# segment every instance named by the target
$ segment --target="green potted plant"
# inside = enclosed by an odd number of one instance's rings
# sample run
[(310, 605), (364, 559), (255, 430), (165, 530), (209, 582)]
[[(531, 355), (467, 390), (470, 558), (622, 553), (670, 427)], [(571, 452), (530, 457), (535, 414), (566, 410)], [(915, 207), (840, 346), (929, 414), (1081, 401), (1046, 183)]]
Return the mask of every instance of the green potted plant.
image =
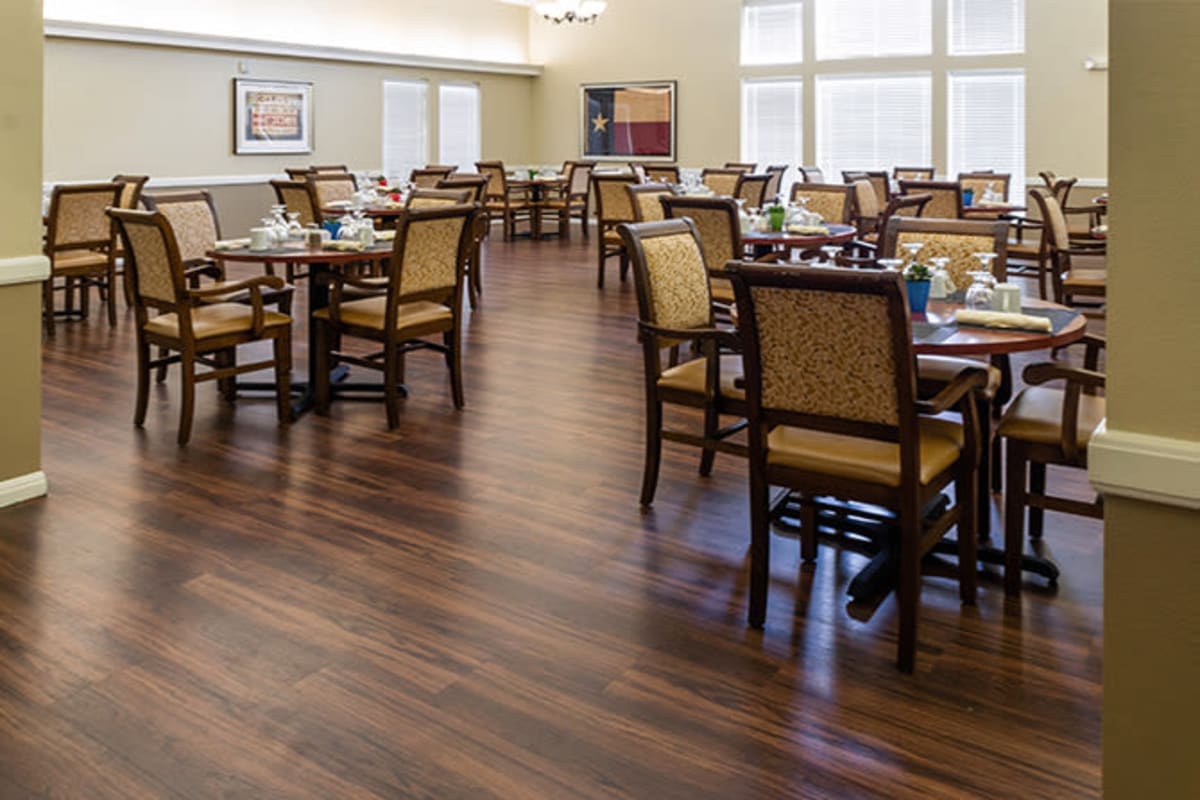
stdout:
[(767, 209), (767, 215), (771, 232), (781, 232), (783, 228), (786, 211), (785, 207), (776, 203), (771, 205)]
[(933, 270), (930, 266), (914, 261), (904, 269), (903, 274), (906, 285), (909, 306), (911, 311), (915, 313), (925, 313), (929, 297)]

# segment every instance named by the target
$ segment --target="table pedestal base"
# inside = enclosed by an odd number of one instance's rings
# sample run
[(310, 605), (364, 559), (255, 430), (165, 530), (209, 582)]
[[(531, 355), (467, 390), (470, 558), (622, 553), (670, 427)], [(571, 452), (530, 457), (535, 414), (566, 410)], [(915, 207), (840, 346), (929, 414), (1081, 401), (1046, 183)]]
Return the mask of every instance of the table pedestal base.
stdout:
[[(330, 371), (331, 391), (334, 397), (343, 396), (342, 399), (356, 399), (347, 395), (359, 393), (374, 395), (381, 395), (384, 391), (383, 383), (376, 382), (348, 382), (350, 371), (347, 365), (338, 365)], [(291, 385), (293, 400), (291, 405), (293, 421), (314, 408), (315, 404), (314, 388), (309, 380), (294, 380)], [(275, 391), (275, 382), (261, 381), (238, 381), (237, 392), (265, 392), (273, 395)], [(402, 384), (398, 387), (402, 398), (408, 394), (406, 386)]]

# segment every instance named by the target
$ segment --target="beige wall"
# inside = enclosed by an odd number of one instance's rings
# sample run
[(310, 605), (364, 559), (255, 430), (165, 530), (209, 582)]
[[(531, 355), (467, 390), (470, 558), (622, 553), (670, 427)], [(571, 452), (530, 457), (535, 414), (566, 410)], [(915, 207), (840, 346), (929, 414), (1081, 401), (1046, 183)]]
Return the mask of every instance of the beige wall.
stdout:
[[(1200, 201), (1200, 162), (1195, 145), (1200, 116), (1195, 87), (1200, 80), (1200, 58), (1194, 36), (1200, 28), (1200, 3), (1141, 0), (1111, 0), (1112, 79), (1111, 94), (1111, 181), (1115, 199), (1110, 221), (1109, 318), (1109, 428), (1200, 442), (1200, 347), (1200, 270), (1196, 269), (1193, 232), (1195, 209)], [(1200, 764), (1195, 743), (1196, 720), (1200, 718), (1200, 693), (1195, 684), (1200, 668), (1200, 513), (1110, 497), (1106, 502), (1105, 553), (1104, 778), (1107, 799), (1200, 797)]]
[[(382, 82), (386, 79), (429, 79), (429, 112), (432, 119), (429, 160), (437, 159), (437, 82), (471, 80), (481, 84), (483, 102), (483, 157), (527, 161), (533, 157), (528, 129), (532, 106), (532, 77), (427, 70), (101, 42), (48, 39), (45, 52), (46, 94), (45, 178), (48, 182), (105, 178), (120, 172), (170, 177), (282, 173), (284, 167), (312, 163), (346, 163), (357, 169), (379, 169), (382, 165)], [(232, 82), (241, 61), (249, 68), (242, 77), (313, 81), (314, 153), (300, 156), (234, 156), (232, 150)]]
[[(671, 79), (679, 80), (678, 160), (686, 166), (706, 166), (740, 158), (740, 82), (744, 77), (797, 76), (805, 78), (805, 164), (815, 161), (814, 94), (811, 80), (817, 71), (878, 72), (877, 61), (813, 62), (784, 67), (740, 67), (740, 3), (735, 0), (614, 0), (605, 15), (592, 26), (552, 26), (534, 18), (530, 25), (530, 56), (547, 69), (536, 90), (538, 152), (544, 162), (579, 156), (579, 84), (587, 82)], [(1027, 54), (1023, 57), (962, 58), (951, 61), (944, 54), (946, 0), (935, 0), (935, 56), (904, 60), (905, 69), (930, 70), (934, 75), (934, 162), (945, 169), (945, 71), (949, 69), (1025, 66), (1027, 73), (1027, 167), (1031, 175), (1042, 169), (1102, 181), (1106, 175), (1107, 72), (1085, 72), (1081, 63), (1088, 57), (1107, 56), (1107, 9), (1104, 0), (1031, 0), (1027, 4)], [(814, 52), (813, 24), (805, 25), (806, 57)]]
[[(0, 114), (0, 204), (0, 259), (30, 256), (41, 252), (40, 195), (41, 176), (40, 145), (42, 119), (41, 32), (41, 0), (0, 3), (0, 97), (4, 98)], [(0, 482), (40, 470), (40, 284), (0, 285), (0, 400)]]

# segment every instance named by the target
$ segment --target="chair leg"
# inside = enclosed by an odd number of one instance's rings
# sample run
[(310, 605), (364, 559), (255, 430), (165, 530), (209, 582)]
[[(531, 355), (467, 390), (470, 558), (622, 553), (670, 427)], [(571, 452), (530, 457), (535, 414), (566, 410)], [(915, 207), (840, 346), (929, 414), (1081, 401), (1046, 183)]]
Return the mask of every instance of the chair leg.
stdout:
[(1023, 550), (1023, 513), (1026, 502), (1027, 471), (1025, 450), (1020, 443), (1010, 439), (1006, 449), (1005, 511), (1004, 515), (1005, 537), (1005, 568), (1004, 581), (1006, 594), (1010, 596), (1019, 596), (1021, 588), (1021, 557)]
[[(217, 384), (220, 397), (226, 402), (232, 404), (237, 400), (236, 377), (232, 376), (217, 379)], [(214, 354), (219, 369), (232, 368), (236, 366), (236, 349), (231, 347)]]
[[(166, 381), (168, 368), (166, 364), (162, 364), (156, 370), (156, 375), (155, 379), (157, 383), (162, 383)], [(165, 347), (159, 347), (159, 358), (164, 359), (169, 356), (169, 350)]]
[[(1044, 496), (1046, 489), (1046, 464), (1033, 462), (1029, 468), (1029, 495)], [(1043, 537), (1044, 525), (1044, 509), (1030, 506), (1028, 512), (1029, 535), (1031, 540), (1039, 540)]]
[(751, 518), (750, 569), (750, 592), (748, 616), (749, 624), (755, 628), (761, 628), (765, 625), (770, 569), (770, 532), (768, 487), (765, 478), (765, 464), (751, 464), (749, 497)]
[(127, 262), (123, 268), (122, 279), (123, 291), (126, 309), (132, 307), (135, 301), (131, 271)]
[(917, 614), (919, 606), (921, 579), (920, 571), (921, 555), (919, 551), (920, 527), (919, 510), (915, 507), (902, 509), (900, 523), (899, 568), (897, 597), (899, 609), (899, 627), (897, 665), (902, 672), (911, 673), (914, 667), (917, 630)]
[(150, 345), (139, 336), (139, 340), (137, 344), (137, 360), (138, 364), (137, 387), (137, 392), (135, 404), (134, 425), (141, 428), (144, 423), (147, 411), (150, 379)]
[(291, 391), (291, 331), (289, 327), (284, 329), (275, 339), (273, 345), (274, 351), (277, 403), (277, 417), (280, 425), (289, 424), (292, 420), (292, 413), (290, 397)]
[(645, 454), (640, 503), (643, 507), (648, 507), (653, 503), (658, 479), (661, 459), (662, 440), (661, 436), (663, 411), (661, 402), (651, 396), (647, 398), (646, 411)]
[(393, 430), (399, 426), (399, 415), (398, 411), (399, 395), (398, 382), (399, 384), (398, 368), (399, 348), (394, 344), (390, 343), (385, 345), (384, 356), (384, 384), (385, 404), (388, 428)]
[(43, 281), (43, 314), (48, 336), (53, 337), (55, 333), (54, 302), (54, 278), (52, 276)]
[(801, 558), (806, 563), (816, 562), (818, 550), (818, 512), (816, 504), (805, 499), (801, 501), (800, 510), (800, 524)]
[(104, 292), (107, 308), (107, 315), (110, 326), (116, 327), (117, 321), (116, 294), (116, 277), (115, 264), (110, 260), (108, 267)]
[(604, 288), (605, 268), (606, 255), (603, 240), (599, 244), (598, 273), (597, 286), (600, 290)]
[(443, 341), (447, 349), (446, 359), (450, 374), (454, 406), (458, 411), (465, 407), (461, 362), (461, 352), (459, 330), (457, 326), (452, 330), (445, 332), (443, 336)]
[(193, 422), (195, 395), (195, 353), (189, 349), (185, 348), (181, 355), (181, 371), (181, 411), (177, 441), (180, 446), (186, 445), (189, 439)]
[(976, 514), (978, 506), (975, 496), (982, 484), (973, 470), (962, 475), (956, 483), (956, 503), (959, 514), (957, 529), (960, 599), (963, 605), (976, 605), (977, 584), (978, 540), (980, 534)]
[(316, 413), (320, 416), (329, 416), (331, 401), (330, 371), (331, 367), (331, 354), (333, 334), (328, 323), (320, 319), (313, 318), (311, 324), (315, 325), (315, 335), (314, 374), (310, 376), (314, 397), (314, 406)]
[(630, 267), (630, 260), (628, 255), (623, 249), (620, 255), (620, 265), (619, 278), (622, 283), (626, 281)]
[[(715, 407), (710, 404), (704, 410), (704, 435), (706, 440), (714, 440), (719, 429), (719, 416)], [(702, 449), (699, 471), (700, 475), (706, 477), (711, 475), (716, 453), (715, 449)]]

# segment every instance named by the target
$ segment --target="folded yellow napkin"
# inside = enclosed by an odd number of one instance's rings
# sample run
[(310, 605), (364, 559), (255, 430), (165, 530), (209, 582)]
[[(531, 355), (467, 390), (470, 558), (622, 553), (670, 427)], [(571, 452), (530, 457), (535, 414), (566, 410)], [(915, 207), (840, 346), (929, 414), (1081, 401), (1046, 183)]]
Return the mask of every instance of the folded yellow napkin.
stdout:
[(214, 249), (219, 250), (231, 250), (242, 249), (248, 247), (251, 240), (248, 238), (238, 238), (240, 239), (219, 240), (215, 242)]
[(958, 324), (982, 327), (1002, 329), (1011, 329), (1050, 333), (1054, 330), (1050, 319), (1043, 317), (1017, 313), (977, 310), (959, 309), (954, 316)]
[(986, 208), (993, 207), (1003, 207), (1007, 205), (1004, 201), (978, 200), (973, 203), (974, 207)]
[(352, 204), (352, 202), (348, 200), (335, 200), (325, 203), (326, 207), (341, 208), (349, 208)]
[(353, 252), (360, 252), (366, 248), (361, 242), (353, 240), (332, 240), (322, 244), (323, 249), (338, 251)]
[(397, 233), (394, 229), (386, 230), (375, 230), (375, 237), (376, 241), (393, 241)]
[(801, 235), (824, 235), (829, 233), (829, 229), (825, 226), (821, 225), (810, 226), (804, 225), (789, 225), (786, 232)]

